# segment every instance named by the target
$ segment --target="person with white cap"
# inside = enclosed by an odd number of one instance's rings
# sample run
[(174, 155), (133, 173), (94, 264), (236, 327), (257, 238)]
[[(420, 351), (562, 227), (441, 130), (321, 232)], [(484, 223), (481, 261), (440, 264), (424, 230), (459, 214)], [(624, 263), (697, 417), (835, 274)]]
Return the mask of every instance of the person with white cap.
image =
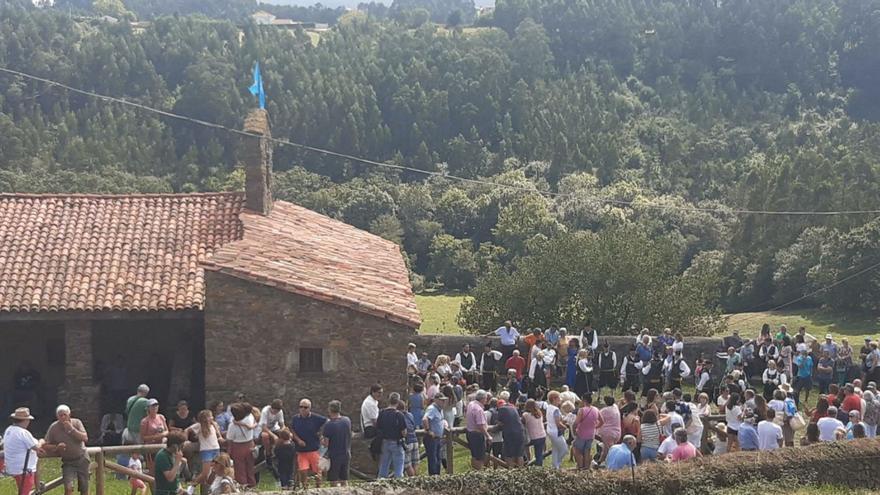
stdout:
[(6, 473), (12, 476), (15, 480), (19, 495), (28, 495), (35, 487), (37, 460), (37, 456), (44, 453), (43, 446), (45, 441), (35, 439), (27, 429), (34, 418), (27, 407), (17, 408), (10, 416), (12, 423), (3, 433)]
[(140, 435), (141, 439), (144, 444), (161, 444), (170, 432), (165, 416), (158, 413), (159, 409), (159, 403), (157, 399), (152, 398), (147, 401), (147, 414), (141, 422), (140, 429)]
[(419, 359), (418, 355), (416, 351), (416, 343), (408, 343), (408, 351), (406, 356), (407, 368), (408, 370), (410, 366), (417, 368), (418, 370), (418, 363)]
[(422, 425), (425, 431), (424, 442), (428, 465), (428, 475), (439, 475), (441, 468), (441, 446), (445, 431), (444, 424), (443, 408), (447, 399), (441, 392), (437, 392), (432, 398), (433, 402), (426, 410), (422, 420)]
[(122, 439), (124, 445), (135, 445), (143, 443), (140, 434), (140, 430), (141, 422), (147, 414), (148, 402), (147, 396), (151, 390), (145, 383), (138, 386), (136, 394), (132, 396), (127, 400), (125, 408), (126, 422), (126, 427), (123, 432)]
[(65, 405), (59, 405), (56, 410), (56, 421), (49, 427), (45, 438), (46, 444), (45, 449), (60, 456), (62, 461), (62, 473), (65, 495), (71, 495), (73, 491), (73, 484), (76, 479), (80, 494), (87, 495), (89, 491), (89, 472), (90, 460), (84, 446), (88, 440), (88, 435), (81, 420), (71, 417), (71, 409)]
[(833, 340), (833, 336), (830, 332), (825, 335), (825, 342), (820, 345), (820, 353), (824, 352), (828, 352), (830, 358), (833, 360), (837, 359), (838, 352), (839, 348), (837, 344)]

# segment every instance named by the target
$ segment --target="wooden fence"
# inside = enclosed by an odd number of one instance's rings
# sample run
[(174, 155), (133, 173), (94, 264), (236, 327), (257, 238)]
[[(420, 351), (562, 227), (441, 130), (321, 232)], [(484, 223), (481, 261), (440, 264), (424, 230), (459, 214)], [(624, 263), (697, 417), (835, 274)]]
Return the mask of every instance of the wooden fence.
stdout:
[[(153, 476), (134, 471), (111, 460), (118, 455), (129, 455), (136, 452), (142, 454), (156, 454), (163, 446), (161, 445), (125, 445), (127, 446), (90, 447), (86, 449), (93, 461), (89, 471), (94, 473), (95, 495), (105, 495), (105, 470), (142, 480), (149, 488), (152, 494), (155, 481)], [(455, 474), (454, 451), (455, 444), (468, 448), (467, 440), (461, 438), (467, 431), (465, 427), (456, 427), (446, 430), (444, 437), (446, 452), (446, 474)], [(724, 421), (724, 415), (711, 415), (702, 417), (704, 426), (701, 447), (704, 453), (708, 454), (707, 447), (707, 441), (713, 430), (709, 423)], [(50, 481), (39, 487), (29, 495), (40, 495), (56, 488), (63, 486), (62, 477)], [(507, 463), (501, 459), (488, 453), (488, 462), (501, 467), (508, 467)], [(375, 477), (352, 469), (353, 474), (365, 479), (375, 479)], [(426, 430), (417, 430), (416, 434), (419, 439), (423, 438)], [(265, 470), (265, 461), (256, 466), (257, 471)], [(353, 438), (363, 440), (363, 433), (355, 433)], [(499, 430), (499, 426), (490, 426), (489, 431), (493, 433)]]
[[(153, 491), (155, 481), (153, 476), (134, 471), (111, 460), (117, 455), (130, 455), (136, 452), (142, 454), (156, 454), (164, 445), (127, 445), (123, 446), (89, 447), (85, 450), (92, 459), (89, 472), (94, 474), (95, 495), (105, 495), (105, 474), (107, 470), (141, 480)], [(63, 479), (59, 477), (37, 487), (30, 495), (38, 495), (63, 486)], [(39, 462), (38, 464), (38, 480), (39, 478)], [(58, 456), (45, 456), (49, 458)]]

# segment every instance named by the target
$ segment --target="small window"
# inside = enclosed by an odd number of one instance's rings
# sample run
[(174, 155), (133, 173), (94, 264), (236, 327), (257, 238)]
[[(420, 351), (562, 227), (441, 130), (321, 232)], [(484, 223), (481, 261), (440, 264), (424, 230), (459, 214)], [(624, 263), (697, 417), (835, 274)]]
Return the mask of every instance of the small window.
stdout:
[(323, 353), (322, 349), (316, 348), (300, 348), (299, 372), (323, 372)]

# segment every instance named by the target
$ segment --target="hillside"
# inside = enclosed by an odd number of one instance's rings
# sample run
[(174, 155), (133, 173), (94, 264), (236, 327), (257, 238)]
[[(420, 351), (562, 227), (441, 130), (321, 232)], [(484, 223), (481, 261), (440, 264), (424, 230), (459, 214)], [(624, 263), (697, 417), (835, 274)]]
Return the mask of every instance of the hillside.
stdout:
[[(275, 137), (395, 166), (384, 167), (278, 144), (275, 154), (277, 195), (399, 242), (408, 255), (416, 288), (434, 286), (475, 293), (468, 325), (486, 325), (508, 313), (524, 320), (554, 315), (574, 322), (590, 314), (617, 325), (628, 319), (657, 326), (670, 319), (701, 333), (710, 330), (701, 323), (722, 313), (761, 310), (792, 301), (844, 310), (879, 310), (880, 196), (880, 41), (879, 0), (675, 1), (499, 1), (493, 14), (473, 21), (446, 15), (467, 2), (397, 2), (413, 8), (348, 13), (313, 46), (309, 33), (256, 27), (245, 19), (255, 4), (234, 0), (204, 4), (188, 0), (153, 0), (132, 13), (124, 1), (94, 4), (121, 22), (68, 13), (77, 0), (38, 10), (25, 0), (0, 3), (0, 64), (5, 67), (228, 127), (237, 127), (254, 100), (247, 91), (254, 62), (261, 61)], [(241, 173), (236, 170), (235, 139), (227, 132), (108, 103), (4, 73), (0, 77), (0, 191), (167, 192), (241, 188)], [(153, 22), (133, 26), (127, 21), (147, 15)], [(565, 247), (588, 250), (567, 257)], [(431, 17), (461, 22), (434, 24)], [(506, 306), (490, 298), (503, 293)], [(541, 277), (553, 269), (553, 284)]]

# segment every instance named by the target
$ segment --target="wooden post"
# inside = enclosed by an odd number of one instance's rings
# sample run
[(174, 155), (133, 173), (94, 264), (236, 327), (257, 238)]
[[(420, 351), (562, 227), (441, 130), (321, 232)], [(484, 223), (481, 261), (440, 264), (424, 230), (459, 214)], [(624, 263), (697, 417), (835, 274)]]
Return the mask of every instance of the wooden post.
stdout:
[(105, 456), (103, 450), (96, 453), (96, 457), (95, 486), (96, 491), (96, 495), (105, 495)]
[(447, 465), (446, 470), (447, 474), (454, 474), (454, 443), (455, 434), (451, 430), (447, 430), (445, 436), (446, 443)]

